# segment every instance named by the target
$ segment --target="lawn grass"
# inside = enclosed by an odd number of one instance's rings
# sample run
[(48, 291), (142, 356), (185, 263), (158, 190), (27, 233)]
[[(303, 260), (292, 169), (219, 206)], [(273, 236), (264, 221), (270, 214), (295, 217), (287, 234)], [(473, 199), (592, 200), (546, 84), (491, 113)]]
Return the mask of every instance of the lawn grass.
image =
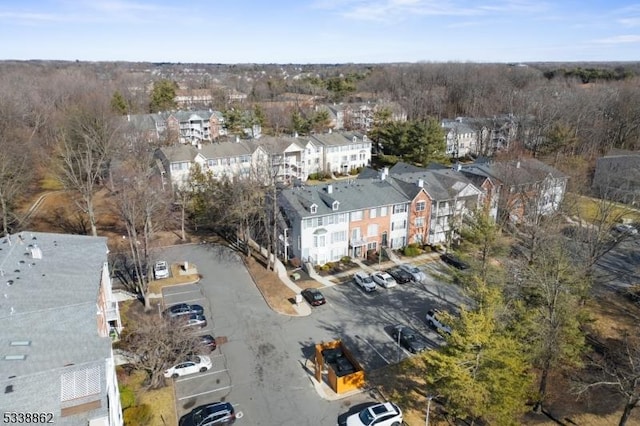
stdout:
[(119, 385), (131, 387), (136, 395), (136, 405), (140, 405), (145, 404), (149, 406), (152, 414), (152, 418), (149, 426), (165, 426), (171, 424), (175, 424), (176, 420), (175, 402), (173, 385), (169, 384), (162, 388), (154, 390), (147, 390), (145, 386), (146, 372), (134, 370), (129, 374), (122, 372), (118, 375)]
[(611, 225), (625, 221), (629, 221), (636, 222), (640, 221), (640, 211), (620, 203), (584, 196), (573, 193), (567, 193), (566, 198), (567, 203), (570, 207), (570, 213), (590, 223), (595, 223), (601, 221), (603, 212), (606, 212), (607, 219), (611, 222)]

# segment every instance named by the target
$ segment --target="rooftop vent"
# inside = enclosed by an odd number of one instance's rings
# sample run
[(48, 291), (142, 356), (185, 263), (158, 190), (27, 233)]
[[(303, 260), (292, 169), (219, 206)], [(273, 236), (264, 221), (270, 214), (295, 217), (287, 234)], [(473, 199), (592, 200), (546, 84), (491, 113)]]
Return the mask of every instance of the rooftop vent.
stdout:
[(34, 247), (29, 251), (31, 251), (31, 255), (33, 259), (42, 259), (42, 255), (43, 255), (41, 250), (38, 246), (34, 244)]
[(11, 361), (21, 360), (25, 360), (27, 355), (21, 354), (17, 355), (6, 355), (4, 356), (4, 360)]

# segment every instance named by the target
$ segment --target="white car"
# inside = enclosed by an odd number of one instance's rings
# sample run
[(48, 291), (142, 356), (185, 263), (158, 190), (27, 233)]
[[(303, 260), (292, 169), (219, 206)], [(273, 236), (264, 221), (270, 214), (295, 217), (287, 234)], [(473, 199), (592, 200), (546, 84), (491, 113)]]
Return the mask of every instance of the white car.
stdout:
[(377, 291), (376, 285), (371, 276), (363, 272), (357, 272), (354, 276), (354, 281), (367, 292)]
[(440, 315), (439, 311), (435, 310), (429, 310), (425, 318), (428, 325), (433, 328), (437, 331), (441, 333), (451, 334), (451, 328), (447, 325), (441, 321)]
[(421, 282), (425, 280), (426, 279), (426, 275), (416, 267), (412, 265), (408, 264), (400, 264), (399, 267), (412, 275), (414, 283), (415, 282)]
[(154, 276), (156, 280), (161, 279), (168, 278), (169, 276), (169, 272), (168, 265), (166, 261), (159, 261), (155, 263), (154, 268)]
[(372, 277), (375, 282), (381, 286), (388, 289), (389, 288), (396, 287), (397, 283), (393, 277), (389, 274), (385, 272), (380, 271), (373, 274)]
[(358, 413), (350, 416), (346, 419), (346, 426), (368, 426), (372, 425), (379, 426), (399, 426), (403, 424), (403, 418), (402, 413), (398, 406), (390, 401), (369, 406)]
[(638, 230), (633, 226), (629, 224), (616, 224), (613, 229), (617, 232), (623, 234), (632, 235), (636, 235), (638, 234)]
[(173, 377), (174, 378), (199, 372), (204, 372), (208, 370), (212, 367), (212, 363), (210, 357), (202, 355), (197, 355), (184, 362), (178, 364), (164, 371), (164, 376), (167, 378)]

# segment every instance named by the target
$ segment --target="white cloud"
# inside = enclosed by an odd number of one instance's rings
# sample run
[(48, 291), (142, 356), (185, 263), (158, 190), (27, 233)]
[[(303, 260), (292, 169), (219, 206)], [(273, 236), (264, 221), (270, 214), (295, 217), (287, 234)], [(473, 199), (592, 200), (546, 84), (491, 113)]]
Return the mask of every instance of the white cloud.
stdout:
[(546, 3), (527, 0), (499, 0), (493, 3), (481, 4), (469, 1), (450, 0), (323, 0), (318, 0), (314, 3), (314, 7), (333, 11), (347, 18), (356, 20), (385, 21), (395, 22), (418, 16), (437, 16), (446, 17), (475, 16), (484, 16), (498, 14), (526, 14), (545, 11), (548, 7)]
[(596, 40), (595, 42), (602, 44), (621, 44), (636, 43), (640, 43), (640, 35), (636, 35), (630, 34), (632, 35), (622, 35)]

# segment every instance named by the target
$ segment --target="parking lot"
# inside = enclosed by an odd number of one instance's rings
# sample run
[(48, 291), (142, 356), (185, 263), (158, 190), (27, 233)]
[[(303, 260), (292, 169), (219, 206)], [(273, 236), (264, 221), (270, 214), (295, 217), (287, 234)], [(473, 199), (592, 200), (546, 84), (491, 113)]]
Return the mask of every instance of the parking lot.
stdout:
[(441, 337), (426, 325), (424, 318), (428, 310), (434, 308), (455, 310), (461, 299), (454, 285), (438, 282), (427, 275), (425, 282), (404, 284), (388, 289), (380, 288), (374, 293), (365, 293), (352, 281), (321, 290), (327, 299), (327, 304), (313, 309), (309, 317), (290, 317), (277, 314), (268, 307), (239, 258), (227, 249), (206, 245), (193, 245), (165, 249), (161, 255), (171, 262), (188, 261), (195, 263), (202, 277), (201, 283), (167, 288), (163, 295), (165, 306), (183, 302), (202, 304), (209, 324), (198, 333), (222, 337), (224, 341), (212, 354), (213, 367), (209, 371), (176, 379), (176, 402), (179, 417), (199, 405), (217, 401), (228, 401), (244, 414), (243, 423), (254, 425), (335, 425), (338, 417), (352, 406), (374, 400), (369, 394), (363, 393), (343, 400), (329, 401), (321, 398), (313, 387), (306, 366), (314, 351), (314, 344), (340, 338), (368, 372), (410, 356), (391, 336), (390, 331), (396, 323), (411, 327), (424, 335), (431, 347), (435, 347), (442, 342)]

